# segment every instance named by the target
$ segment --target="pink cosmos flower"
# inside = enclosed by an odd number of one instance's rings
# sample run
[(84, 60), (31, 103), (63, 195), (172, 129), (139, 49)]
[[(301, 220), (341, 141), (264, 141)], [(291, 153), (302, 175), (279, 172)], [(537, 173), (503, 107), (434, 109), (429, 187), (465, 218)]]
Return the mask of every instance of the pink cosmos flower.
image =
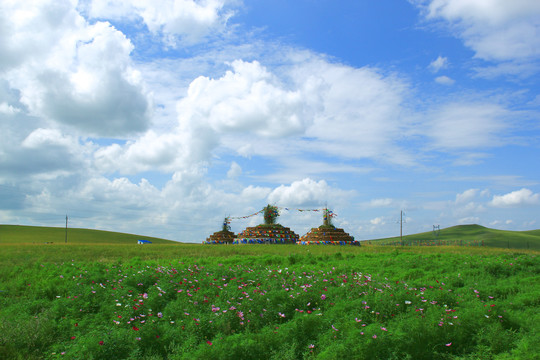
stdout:
[(322, 300), (325, 300), (326, 299), (326, 295), (324, 294), (322, 294), (321, 297)]
[(444, 345), (448, 347), (452, 345), (452, 342), (448, 343)]

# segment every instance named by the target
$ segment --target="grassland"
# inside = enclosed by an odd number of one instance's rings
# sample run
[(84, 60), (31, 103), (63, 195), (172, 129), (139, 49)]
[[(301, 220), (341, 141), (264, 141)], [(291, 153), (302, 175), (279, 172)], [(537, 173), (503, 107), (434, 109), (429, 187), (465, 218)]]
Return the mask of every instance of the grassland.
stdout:
[(139, 239), (149, 240), (153, 243), (158, 244), (170, 244), (175, 242), (157, 238), (124, 233), (105, 231), (88, 229), (70, 228), (67, 229), (56, 227), (22, 226), (18, 225), (0, 225), (0, 244), (76, 244), (134, 244)]
[(477, 225), (459, 225), (440, 230), (436, 236), (433, 232), (428, 232), (403, 236), (402, 240), (398, 237), (383, 239), (372, 240), (371, 243), (388, 244), (395, 244), (403, 242), (404, 245), (416, 244), (414, 245), (429, 244), (436, 245), (440, 243), (445, 244), (450, 244), (458, 246), (481, 246), (518, 249), (529, 249), (540, 250), (540, 230), (524, 231), (509, 231), (492, 229)]
[(100, 242), (84, 231), (85, 241), (54, 241), (50, 245), (33, 227), (34, 235), (7, 235), (20, 228), (4, 229), (0, 228), (0, 358), (7, 359), (399, 359), (540, 359), (538, 336), (540, 332), (540, 253), (535, 250), (456, 246), (374, 246), (352, 247), (277, 245), (214, 246), (165, 242), (139, 246), (134, 243), (141, 236), (99, 232)]

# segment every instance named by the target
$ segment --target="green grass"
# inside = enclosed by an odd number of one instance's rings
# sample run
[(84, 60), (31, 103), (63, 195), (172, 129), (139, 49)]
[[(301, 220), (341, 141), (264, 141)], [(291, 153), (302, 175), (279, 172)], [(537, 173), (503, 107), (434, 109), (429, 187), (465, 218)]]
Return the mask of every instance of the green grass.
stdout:
[[(511, 231), (491, 229), (478, 225), (460, 225), (447, 228), (441, 229), (438, 236), (435, 236), (433, 232), (428, 232), (403, 236), (403, 244), (409, 244), (436, 243), (440, 242), (458, 245), (482, 245), (488, 247), (508, 248), (519, 249), (531, 249), (540, 250), (540, 230), (524, 231)], [(393, 243), (401, 241), (399, 237), (392, 237), (394, 238), (371, 240), (372, 243)]]
[[(0, 244), (19, 244), (23, 243), (32, 244), (42, 244), (49, 243), (59, 244), (66, 243), (66, 228), (10, 225), (0, 225)], [(174, 243), (173, 241), (156, 238), (124, 233), (96, 230), (73, 228), (67, 228), (67, 244), (136, 244), (138, 239), (150, 240), (154, 244), (170, 244)]]
[(139, 246), (128, 244), (26, 244), (0, 244), (3, 256), (0, 261), (0, 358), (7, 359), (325, 359), (540, 359), (537, 337), (540, 328), (540, 259), (535, 251), (472, 247), (345, 247), (285, 245), (213, 246), (186, 244)]
[[(133, 235), (69, 228), (67, 245), (62, 241), (65, 229), (11, 226), (2, 225), (0, 230), (0, 359), (315, 359), (540, 359), (540, 347), (537, 337), (540, 332), (540, 252), (523, 248), (456, 246), (361, 246), (235, 245), (184, 244)], [(454, 238), (460, 236), (468, 241), (532, 242), (540, 231), (504, 232), (473, 226), (442, 229), (440, 237)], [(153, 245), (140, 246), (135, 243), (138, 238), (152, 239)], [(429, 241), (427, 233), (415, 235), (418, 240)]]

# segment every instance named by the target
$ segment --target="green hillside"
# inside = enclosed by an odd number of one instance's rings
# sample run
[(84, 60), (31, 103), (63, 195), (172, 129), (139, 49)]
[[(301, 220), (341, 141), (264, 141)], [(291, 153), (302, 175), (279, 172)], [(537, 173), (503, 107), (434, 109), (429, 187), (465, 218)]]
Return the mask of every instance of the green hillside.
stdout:
[[(441, 229), (437, 237), (432, 231), (428, 232), (403, 236), (403, 245), (410, 245), (440, 244), (450, 245), (480, 245), (492, 247), (523, 249), (531, 249), (540, 250), (540, 230), (522, 231), (511, 231), (491, 229), (476, 224), (474, 225), (460, 225), (447, 228)], [(399, 237), (392, 238), (372, 240), (372, 244), (397, 244), (401, 241)]]
[[(66, 228), (29, 226), (9, 225), (0, 225), (0, 244), (35, 243), (45, 243), (64, 244), (66, 240)], [(68, 228), (67, 233), (67, 244), (134, 244), (139, 239), (149, 240), (154, 244), (175, 244), (176, 242), (162, 239), (131, 234), (88, 229)]]
[[(403, 236), (403, 245), (421, 245), (432, 244), (474, 246), (482, 245), (489, 247), (524, 249), (540, 250), (540, 230), (522, 231), (509, 231), (492, 229), (477, 225), (460, 225), (442, 229), (436, 238), (433, 232), (429, 232), (407, 235)], [(66, 228), (11, 225), (0, 225), (0, 244), (43, 244), (48, 243), (65, 244)], [(149, 240), (154, 244), (177, 244), (177, 242), (163, 239), (132, 234), (88, 229), (68, 228), (68, 244), (134, 244), (139, 239)], [(371, 240), (366, 242), (375, 245), (400, 245), (400, 237), (391, 238)]]

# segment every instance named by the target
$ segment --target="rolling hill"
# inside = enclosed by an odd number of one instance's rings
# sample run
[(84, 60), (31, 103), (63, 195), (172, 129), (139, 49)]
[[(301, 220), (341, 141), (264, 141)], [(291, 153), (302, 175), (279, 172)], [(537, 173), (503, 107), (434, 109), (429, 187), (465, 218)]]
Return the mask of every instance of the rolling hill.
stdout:
[[(441, 229), (437, 237), (432, 231), (428, 232), (403, 236), (403, 243), (407, 245), (419, 245), (431, 243), (437, 243), (461, 245), (479, 245), (502, 248), (531, 249), (540, 250), (540, 230), (522, 231), (512, 231), (491, 229), (480, 225), (472, 224), (474, 225), (460, 225), (447, 228)], [(385, 244), (396, 243), (400, 241), (399, 237), (371, 240), (371, 244)]]
[[(47, 243), (62, 244), (66, 242), (66, 229), (55, 227), (23, 226), (19, 225), (0, 225), (0, 244), (35, 243)], [(67, 243), (72, 244), (134, 244), (140, 239), (148, 240), (155, 244), (176, 244), (176, 242), (168, 240), (132, 234), (97, 230), (73, 228), (67, 228)]]
[[(481, 245), (490, 247), (524, 249), (540, 250), (540, 230), (518, 231), (497, 230), (477, 225), (459, 225), (442, 229), (436, 237), (433, 232), (427, 232), (403, 236), (403, 245), (410, 245), (442, 244), (449, 245)], [(26, 243), (43, 244), (48, 243), (65, 244), (66, 228), (13, 225), (0, 225), (0, 244), (21, 244)], [(68, 244), (134, 244), (140, 239), (148, 240), (155, 244), (179, 244), (174, 241), (132, 234), (97, 230), (74, 228), (68, 228), (67, 237)], [(374, 245), (391, 244), (399, 245), (400, 237), (388, 238), (365, 241)]]

